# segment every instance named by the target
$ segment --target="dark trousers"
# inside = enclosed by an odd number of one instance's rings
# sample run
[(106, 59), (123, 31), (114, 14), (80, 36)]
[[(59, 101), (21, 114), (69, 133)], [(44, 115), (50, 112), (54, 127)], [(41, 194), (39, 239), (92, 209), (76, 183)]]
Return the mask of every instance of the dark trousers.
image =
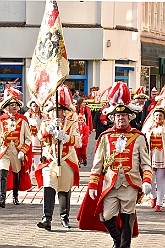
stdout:
[(70, 204), (71, 190), (67, 192), (58, 192), (59, 207), (59, 211), (61, 219), (64, 219), (69, 220)]
[[(43, 218), (47, 217), (45, 218), (51, 220), (52, 220), (53, 213), (54, 209), (55, 199), (56, 192), (53, 188), (49, 187), (44, 187), (44, 195), (43, 212)], [(58, 192), (59, 206), (59, 210), (61, 219), (69, 219), (70, 205), (70, 201), (71, 191), (67, 192)]]
[(0, 207), (4, 207), (3, 208), (5, 207), (6, 193), (7, 183), (8, 171), (4, 169), (0, 170)]

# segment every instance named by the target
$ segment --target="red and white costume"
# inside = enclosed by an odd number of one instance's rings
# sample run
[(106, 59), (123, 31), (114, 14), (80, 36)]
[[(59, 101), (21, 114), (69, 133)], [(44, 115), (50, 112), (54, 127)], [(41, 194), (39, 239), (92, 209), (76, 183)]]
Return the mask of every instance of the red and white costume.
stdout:
[[(152, 127), (146, 134), (150, 149), (150, 154), (152, 167), (153, 171), (152, 182), (152, 188), (151, 195), (152, 199), (156, 199), (156, 206), (158, 206), (162, 207), (163, 205), (163, 199), (165, 191), (165, 126), (163, 125), (159, 125)], [(156, 191), (156, 187), (157, 185), (157, 189)]]
[(80, 146), (75, 146), (76, 151), (78, 158), (80, 164), (83, 161), (81, 160), (86, 160), (87, 158), (87, 153), (86, 151), (88, 143), (89, 132), (89, 128), (85, 123), (84, 121), (79, 121), (78, 124), (78, 126), (81, 138), (81, 142)]
[(54, 188), (57, 192), (60, 191), (68, 192), (74, 184), (78, 186), (79, 182), (79, 176), (78, 161), (76, 153), (74, 146), (80, 145), (80, 136), (78, 128), (78, 124), (75, 118), (76, 113), (71, 113), (65, 118), (64, 123), (61, 123), (61, 128), (63, 129), (64, 133), (70, 136), (69, 141), (64, 144), (61, 143), (60, 147), (61, 153), (60, 162), (61, 176), (58, 176), (58, 165), (52, 160), (52, 156), (57, 157), (56, 151), (56, 147), (57, 143), (52, 139), (52, 135), (46, 131), (46, 127), (50, 124), (51, 120), (47, 120), (42, 122), (38, 136), (42, 143), (43, 149), (42, 155), (46, 157), (46, 161), (41, 164), (39, 164), (35, 172), (37, 181), (39, 187), (43, 185), (45, 187), (50, 187)]
[[(115, 150), (116, 141), (121, 133), (115, 126), (111, 129), (109, 129), (102, 134), (98, 140), (96, 146), (92, 169), (91, 171), (90, 180), (88, 185), (88, 189), (92, 188), (98, 190), (99, 194), (96, 201), (95, 205), (95, 209), (91, 209), (93, 216), (89, 217), (94, 219), (93, 223), (86, 222), (87, 209), (90, 209), (88, 204), (89, 198), (87, 193), (86, 198), (80, 209), (78, 217), (79, 221), (79, 227), (82, 229), (106, 230), (103, 225), (98, 219), (102, 216), (106, 220), (112, 218), (111, 214), (117, 216), (118, 212), (114, 213), (114, 209), (111, 211), (109, 210), (115, 206), (112, 203), (108, 202), (108, 196), (114, 189), (118, 189), (122, 186), (124, 189), (123, 199), (129, 195), (134, 192), (134, 201), (136, 202), (138, 191), (141, 191), (142, 187), (142, 182), (147, 182), (151, 183), (151, 178), (152, 176), (150, 164), (150, 160), (148, 155), (147, 144), (144, 135), (139, 131), (130, 127), (130, 126), (125, 130), (124, 135), (129, 140), (133, 135), (137, 135), (136, 139), (133, 140), (129, 146), (127, 146), (123, 153), (119, 154), (115, 157), (114, 163), (109, 167), (106, 173), (103, 178), (102, 172), (102, 168), (105, 161)], [(120, 211), (134, 211), (133, 206), (127, 206)], [(139, 167), (140, 166), (143, 175), (141, 180), (141, 178)], [(141, 161), (138, 159), (140, 154)], [(93, 226), (94, 223), (98, 225)], [(84, 204), (86, 206), (84, 209)]]
[[(29, 125), (26, 117), (18, 113), (16, 113), (15, 118), (15, 120), (11, 120), (10, 116), (7, 112), (1, 116), (0, 117), (0, 135), (1, 139), (0, 144), (1, 142), (0, 151), (0, 170), (4, 169), (8, 171), (12, 171), (16, 173), (20, 172), (21, 171), (20, 181), (20, 185), (19, 190), (26, 190), (30, 188), (31, 187), (31, 183), (29, 175), (29, 172), (31, 168), (32, 159), (31, 140)], [(8, 179), (8, 190), (12, 190), (12, 174), (9, 174)], [(25, 154), (23, 162), (19, 159), (18, 158), (18, 152), (21, 151)], [(11, 164), (11, 169), (10, 167)]]
[(76, 106), (76, 110), (77, 114), (80, 114), (85, 117), (86, 123), (89, 128), (89, 133), (91, 133), (93, 129), (92, 115), (91, 112), (90, 108), (88, 106), (82, 107), (80, 107)]
[[(109, 96), (112, 104), (109, 109), (105, 109), (106, 113), (109, 111), (110, 116), (108, 118), (115, 121), (115, 125), (101, 134), (98, 138), (94, 154), (93, 164), (92, 168), (87, 192), (81, 206), (77, 217), (80, 229), (95, 230), (108, 231), (113, 239), (114, 243), (114, 247), (130, 247), (131, 241), (131, 236), (138, 236), (138, 231), (136, 219), (136, 204), (141, 198), (142, 189), (145, 194), (147, 194), (151, 191), (151, 179), (152, 175), (147, 143), (145, 136), (138, 130), (133, 128), (129, 125), (129, 121), (131, 118), (135, 118), (133, 111), (134, 106), (131, 105), (130, 100), (130, 93), (128, 88), (123, 82), (115, 82), (110, 91)], [(121, 123), (125, 123), (127, 125), (123, 125), (123, 130)]]
[(30, 109), (25, 114), (29, 122), (31, 134), (32, 144), (32, 149), (34, 160), (34, 167), (36, 168), (37, 166), (40, 162), (41, 155), (42, 149), (41, 143), (38, 137), (37, 136), (39, 130), (41, 125), (42, 121), (47, 119), (47, 116), (43, 113), (39, 111), (38, 113), (34, 113), (34, 111)]

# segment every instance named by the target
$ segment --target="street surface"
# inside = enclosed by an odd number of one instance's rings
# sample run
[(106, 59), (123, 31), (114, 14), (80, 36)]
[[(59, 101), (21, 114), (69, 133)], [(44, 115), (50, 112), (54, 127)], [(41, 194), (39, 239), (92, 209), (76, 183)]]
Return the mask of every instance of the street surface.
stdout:
[[(27, 247), (42, 247), (79, 248), (83, 247), (88, 248), (93, 247), (98, 248), (107, 247), (111, 248), (113, 243), (111, 237), (106, 233), (90, 231), (82, 231), (77, 228), (77, 223), (76, 216), (86, 191), (93, 157), (95, 144), (94, 133), (92, 133), (89, 138), (88, 151), (88, 163), (87, 167), (81, 166), (80, 171), (80, 188), (74, 187), (72, 189), (70, 219), (71, 229), (67, 230), (61, 226), (58, 211), (58, 202), (57, 198), (52, 223), (52, 231), (50, 232), (43, 229), (39, 229), (36, 224), (41, 220), (42, 212), (43, 188), (39, 189), (34, 185), (31, 192), (19, 192), (19, 197), (20, 205), (16, 206), (12, 204), (12, 192), (7, 192), (6, 209), (0, 208), (0, 248), (9, 248), (16, 247), (20, 248)], [(150, 206), (150, 197), (144, 197), (142, 205), (137, 205), (137, 211), (140, 235), (136, 238), (132, 239), (132, 248), (144, 247), (147, 248), (161, 248), (165, 247), (165, 200), (164, 205), (163, 212), (159, 213), (155, 213), (154, 210)]]

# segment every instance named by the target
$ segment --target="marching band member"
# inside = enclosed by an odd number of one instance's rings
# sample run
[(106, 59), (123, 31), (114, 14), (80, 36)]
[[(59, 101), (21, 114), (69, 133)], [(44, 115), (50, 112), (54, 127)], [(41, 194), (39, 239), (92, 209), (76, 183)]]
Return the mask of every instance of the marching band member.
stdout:
[(27, 106), (29, 109), (24, 115), (27, 117), (30, 127), (32, 142), (32, 150), (34, 162), (34, 169), (32, 166), (31, 179), (33, 183), (34, 177), (34, 171), (39, 163), (40, 163), (41, 154), (42, 150), (41, 143), (38, 137), (37, 136), (41, 124), (43, 120), (47, 119), (47, 118), (46, 114), (42, 113), (38, 104), (37, 99), (33, 98), (27, 103)]
[(0, 180), (0, 206), (4, 208), (5, 206), (6, 192), (7, 188), (9, 190), (13, 189), (13, 202), (15, 205), (19, 205), (18, 196), (18, 190), (26, 190), (31, 188), (31, 183), (29, 173), (31, 166), (32, 159), (31, 140), (30, 130), (27, 118), (24, 116), (18, 113), (19, 108), (23, 107), (23, 103), (24, 102), (20, 101), (20, 97), (18, 93), (15, 89), (11, 87), (4, 92), (4, 99), (1, 103), (1, 107), (5, 112), (0, 118)]
[(155, 98), (158, 96), (158, 91), (155, 87), (154, 88), (153, 87), (151, 91), (151, 95), (150, 99), (147, 100), (144, 105), (144, 108), (143, 108), (141, 120), (142, 124), (142, 126), (146, 118), (150, 112), (151, 111), (153, 110), (156, 105), (157, 102)]
[[(147, 130), (146, 135), (149, 145), (150, 149), (150, 154), (152, 166), (153, 174), (152, 178), (151, 203), (151, 207), (154, 208), (156, 207), (155, 212), (160, 212), (162, 211), (164, 192), (165, 194), (165, 122), (164, 124), (165, 116), (165, 108), (162, 106), (156, 106), (153, 112), (152, 117), (152, 122), (148, 127), (148, 132)], [(157, 191), (156, 189), (157, 186)]]
[[(135, 213), (138, 193), (142, 191), (146, 194), (150, 193), (151, 189), (151, 177), (152, 175), (146, 140), (144, 134), (138, 130), (133, 128), (129, 125), (129, 121), (135, 117), (134, 111), (136, 110), (136, 106), (130, 103), (130, 93), (128, 88), (123, 82), (116, 82), (112, 88), (109, 95), (111, 101), (110, 103), (111, 107), (105, 110), (111, 120), (114, 121), (114, 126), (101, 134), (97, 142), (95, 152), (87, 193), (81, 206), (77, 218), (79, 221), (79, 228), (83, 229), (108, 231), (113, 239), (114, 243), (113, 247), (118, 248), (130, 248), (132, 232), (136, 217), (136, 211)], [(137, 229), (135, 230), (134, 235), (137, 235)], [(141, 179), (141, 170), (143, 176)]]
[[(36, 173), (36, 177), (39, 187), (43, 185), (44, 187), (43, 215), (42, 220), (36, 225), (40, 228), (44, 228), (47, 230), (51, 230), (51, 224), (54, 207), (56, 191), (58, 193), (59, 207), (61, 222), (62, 226), (66, 228), (70, 228), (69, 219), (70, 205), (71, 189), (73, 185), (79, 185), (79, 172), (77, 155), (74, 147), (80, 145), (80, 136), (78, 128), (78, 123), (77, 114), (73, 111), (74, 109), (72, 102), (72, 96), (69, 89), (66, 85), (63, 85), (58, 88), (59, 95), (58, 114), (58, 118), (56, 118), (55, 110), (56, 106), (55, 105), (48, 109), (50, 118), (42, 122), (39, 133), (39, 137), (42, 142), (43, 147), (42, 158), (42, 163), (37, 166)], [(60, 164), (57, 163), (57, 143), (58, 139), (60, 143)]]
[(134, 97), (135, 101), (136, 101), (136, 105), (141, 107), (141, 108), (136, 114), (136, 118), (130, 122), (131, 127), (137, 128), (137, 129), (141, 131), (142, 127), (142, 120), (141, 122), (143, 107), (144, 109), (144, 105), (147, 99), (149, 99), (149, 95), (148, 97), (145, 93), (145, 89), (144, 86), (140, 86), (136, 92), (136, 93)]

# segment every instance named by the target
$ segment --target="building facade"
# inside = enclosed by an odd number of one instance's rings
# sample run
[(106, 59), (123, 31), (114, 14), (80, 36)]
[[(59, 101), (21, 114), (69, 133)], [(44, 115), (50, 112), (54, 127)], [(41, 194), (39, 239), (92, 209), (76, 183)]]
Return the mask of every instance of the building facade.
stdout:
[[(163, 59), (164, 42), (159, 38), (163, 38), (163, 20), (164, 3), (160, 3), (160, 5), (134, 2), (91, 1), (58, 1), (58, 5), (69, 62), (70, 68), (70, 74), (67, 83), (71, 89), (79, 89), (80, 93), (89, 94), (89, 89), (94, 86), (98, 86), (101, 92), (112, 84), (115, 80), (120, 80), (126, 83), (130, 89), (137, 89), (141, 84), (145, 84), (148, 92), (154, 79), (157, 87), (163, 79), (163, 75), (151, 73), (158, 73), (159, 63), (159, 59), (154, 62), (156, 55), (148, 60), (148, 54), (146, 47), (152, 46), (150, 35), (151, 29), (151, 17), (155, 12), (149, 11), (149, 7), (154, 6), (154, 11), (156, 5), (162, 15), (158, 18), (161, 24), (159, 28), (161, 31), (162, 37), (161, 37), (154, 28), (154, 36), (159, 37), (157, 45), (162, 52)], [(45, 7), (45, 1), (7, 1), (1, 0), (0, 5), (1, 12), (0, 19), (0, 89), (2, 94), (6, 83), (14, 82), (17, 86), (22, 87), (24, 94), (24, 102), (28, 101), (28, 91), (26, 85), (26, 78), (30, 65)], [(146, 13), (147, 9), (150, 14), (148, 14), (148, 25), (147, 22)], [(157, 58), (161, 56), (157, 54)]]
[(146, 2), (142, 4), (142, 23), (141, 28), (142, 26), (141, 35), (141, 85), (144, 85), (149, 93), (152, 88), (155, 87), (160, 91), (163, 86), (164, 86), (165, 82), (165, 2)]

